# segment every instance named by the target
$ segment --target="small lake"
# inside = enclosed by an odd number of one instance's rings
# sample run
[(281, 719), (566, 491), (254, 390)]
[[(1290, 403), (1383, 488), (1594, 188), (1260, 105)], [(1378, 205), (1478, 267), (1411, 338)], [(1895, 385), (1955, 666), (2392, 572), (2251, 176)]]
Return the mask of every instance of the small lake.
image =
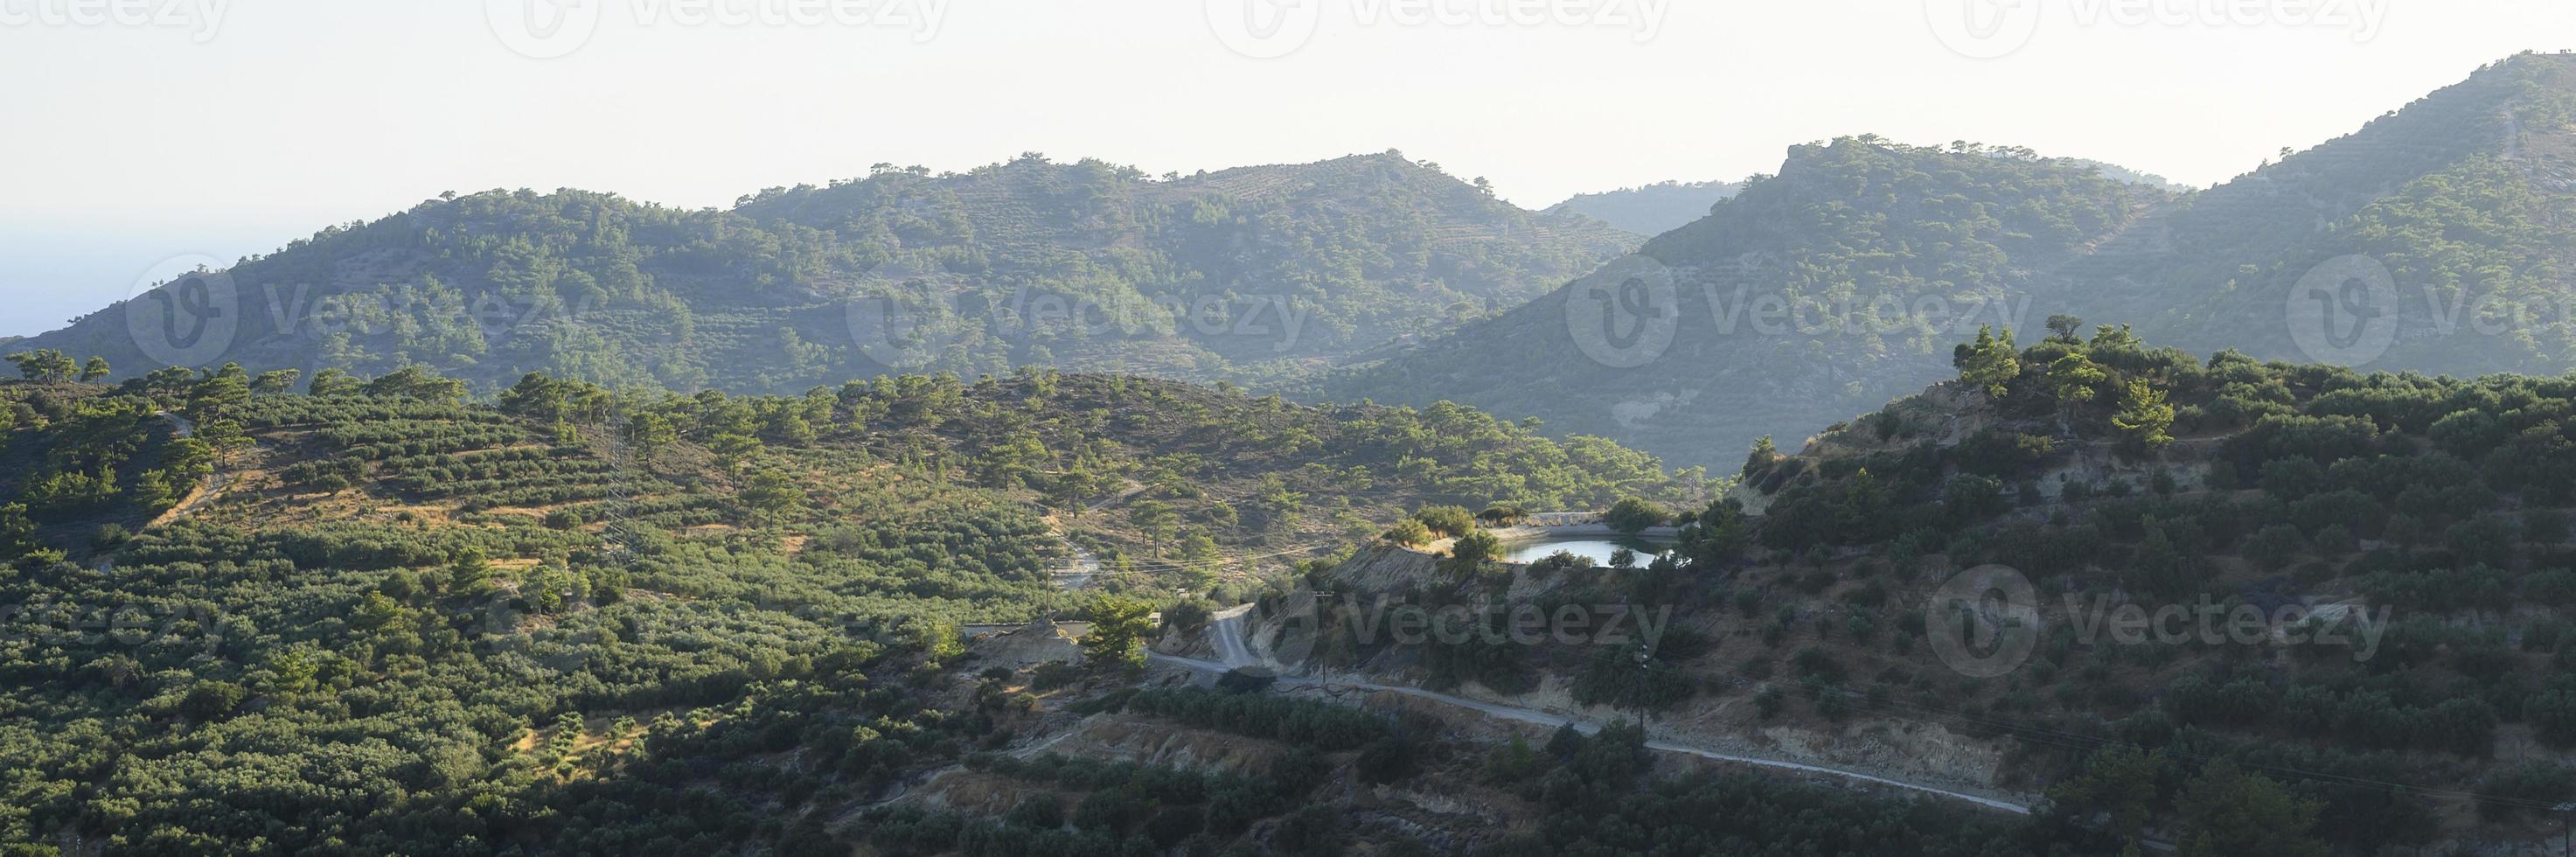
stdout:
[(1613, 552), (1623, 548), (1636, 551), (1638, 565), (1642, 567), (1655, 557), (1672, 551), (1677, 545), (1668, 541), (1616, 536), (1584, 536), (1504, 544), (1503, 549), (1506, 561), (1525, 564), (1545, 558), (1559, 551), (1565, 551), (1592, 559), (1596, 565), (1608, 566)]

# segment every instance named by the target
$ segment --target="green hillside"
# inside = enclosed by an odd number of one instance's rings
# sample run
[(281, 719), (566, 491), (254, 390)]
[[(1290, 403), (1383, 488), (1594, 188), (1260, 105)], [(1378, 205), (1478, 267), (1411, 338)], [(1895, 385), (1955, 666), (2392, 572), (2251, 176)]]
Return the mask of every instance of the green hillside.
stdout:
[(1293, 377), (1399, 338), (1426, 335), (1527, 300), (1632, 247), (1635, 238), (1579, 216), (1523, 212), (1431, 167), (1391, 154), (1157, 178), (1097, 161), (1058, 165), (1033, 155), (955, 175), (881, 166), (865, 179), (764, 191), (725, 211), (672, 209), (587, 191), (499, 192), (443, 197), (380, 220), (335, 227), (212, 276), (187, 279), (19, 345), (106, 356), (123, 377), (172, 364), (381, 373), (418, 363), (493, 391), (531, 370), (621, 387), (780, 392), (894, 371), (997, 373), (1028, 364), (1196, 379), (1272, 380)]
[(1560, 445), (1468, 409), (1308, 408), (1179, 382), (1037, 371), (977, 384), (914, 374), (792, 397), (615, 395), (594, 386), (530, 376), (489, 405), (458, 401), (458, 385), (423, 373), (316, 379), (317, 395), (282, 393), (259, 377), (230, 371), (123, 385), (0, 383), (10, 478), (0, 499), (0, 674), (14, 690), (0, 706), (0, 843), (126, 853), (821, 853), (840, 817), (1033, 721), (950, 674), (963, 622), (1019, 622), (1185, 591), (1239, 598), (1270, 575), (1367, 537), (1417, 505), (1495, 501), (1582, 508), (1631, 494), (1680, 500), (1701, 492), (1643, 456), (1595, 439)]
[[(1529, 305), (1341, 378), (1328, 387), (1337, 396), (1406, 401), (1448, 398), (1504, 413), (1534, 415), (1553, 430), (1614, 435), (1674, 460), (1703, 465), (1731, 461), (1753, 437), (1771, 433), (1793, 439), (1945, 375), (1949, 345), (1981, 324), (2013, 325), (2028, 311), (2033, 290), (2060, 288), (2058, 268), (2117, 238), (2164, 197), (2162, 190), (2115, 182), (2088, 164), (1975, 147), (1940, 149), (1900, 146), (1869, 137), (1795, 148), (1778, 176), (1758, 178), (1707, 217), (1649, 241), (1636, 256)], [(1604, 362), (1600, 348), (1625, 331), (1601, 332), (1581, 307), (1616, 299), (1630, 277), (1669, 289), (1671, 304), (1646, 310), (1672, 319), (1669, 343)], [(1641, 313), (1615, 306), (1622, 323)]]
[[(1827, 722), (1887, 718), (2007, 737), (2025, 749), (2021, 775), (2073, 817), (2117, 809), (2128, 793), (2159, 830), (2217, 821), (2173, 786), (2225, 759), (2280, 783), (2309, 806), (2303, 835), (2345, 853), (2442, 841), (2555, 838), (2554, 803), (2576, 797), (2576, 689), (2566, 670), (2576, 651), (2576, 543), (2570, 542), (2576, 448), (2567, 428), (2576, 388), (2567, 378), (2497, 375), (2468, 380), (2256, 361), (2233, 351), (2206, 358), (2143, 343), (2122, 326), (1975, 350), (1966, 378), (1891, 404), (1789, 456), (1760, 451), (1745, 463), (1746, 490), (1709, 508), (1686, 540), (1716, 595), (1743, 608), (1710, 633), (1760, 641), (1700, 668), (1712, 676), (1739, 675), (1747, 661), (1809, 687), (1802, 704)], [(2029, 581), (2028, 646), (1998, 674), (1971, 673), (1944, 653), (1922, 623), (1979, 594), (1944, 587), (1981, 567)], [(2150, 617), (2170, 605), (2227, 616), (2213, 635), (2199, 617), (2131, 641), (2105, 622), (2128, 609)], [(2256, 635), (2230, 630), (2239, 614), (2260, 614)]]
[[(2165, 246), (2155, 255), (2105, 261), (2086, 294), (2110, 299), (2078, 311), (2145, 319), (2141, 329), (2197, 349), (2239, 348), (2265, 358), (2351, 362), (2366, 367), (2469, 374), (2502, 371), (2556, 373), (2576, 365), (2576, 334), (2567, 311), (2576, 296), (2566, 285), (2576, 178), (2576, 56), (2525, 54), (2484, 68), (2464, 82), (2441, 90), (2343, 137), (2295, 154), (2193, 198), (2155, 226)], [(2343, 296), (2341, 276), (2311, 277), (2328, 261), (2353, 255), (2366, 260), (2358, 271), (2383, 271), (2387, 292), (2360, 305)], [(2347, 348), (2300, 346), (2300, 324), (2352, 336), (2371, 319), (2384, 319), (2384, 337)], [(2309, 303), (2318, 289), (2333, 290), (2344, 311), (2376, 315), (2318, 317), (2292, 313), (2294, 286)]]
[[(1473, 326), (1340, 380), (1334, 391), (1407, 402), (1449, 397), (1579, 431), (1616, 436), (1677, 461), (1716, 463), (1765, 433), (1790, 443), (1810, 430), (1919, 387), (1947, 369), (1940, 345), (1987, 325), (2030, 333), (2054, 315), (2137, 319), (2140, 333), (2202, 352), (2236, 348), (2261, 358), (2467, 375), (2506, 371), (2551, 374), (2576, 365), (2576, 293), (2565, 285), (2576, 203), (2576, 56), (2525, 54), (2497, 63), (2362, 128), (2207, 191), (2187, 192), (2151, 177), (2089, 161), (2036, 159), (2010, 148), (1923, 149), (1852, 140), (1795, 149), (1778, 177), (1760, 178), (1704, 218), (1647, 242), (1635, 263), (1597, 275), (1503, 318)], [(1641, 270), (1675, 283), (1678, 325), (1670, 345), (1641, 367), (1610, 369), (1582, 352), (1593, 309)]]

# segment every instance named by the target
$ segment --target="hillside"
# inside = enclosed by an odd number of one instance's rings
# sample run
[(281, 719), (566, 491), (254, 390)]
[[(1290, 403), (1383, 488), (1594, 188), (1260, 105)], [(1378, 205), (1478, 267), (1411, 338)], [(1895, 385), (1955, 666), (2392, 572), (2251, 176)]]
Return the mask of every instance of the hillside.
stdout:
[[(2563, 644), (2576, 577), (2564, 419), (2576, 401), (2567, 379), (2506, 376), (2453, 380), (2256, 361), (2229, 351), (2203, 361), (2105, 326), (2088, 337), (2056, 334), (2026, 349), (1982, 348), (1969, 377), (1855, 421), (1795, 456), (1757, 455), (1745, 465), (1748, 492), (1702, 517), (1723, 524), (1740, 508), (1762, 511), (1743, 540), (1703, 541), (1698, 555), (1737, 567), (1731, 589), (1749, 602), (1736, 633), (1758, 634), (1785, 676), (1857, 692), (1842, 717), (1926, 718), (2012, 739), (2023, 750), (2017, 776), (2073, 813), (2120, 810), (2137, 776), (2171, 782), (2226, 758), (2317, 802), (2311, 834), (2342, 852), (2443, 841), (2532, 841), (2556, 830), (2541, 810), (2576, 793), (2576, 739)], [(2003, 672), (1977, 672), (1981, 642), (1958, 661), (1920, 637), (1915, 617), (1941, 618), (1962, 579), (1991, 580), (1997, 567), (2036, 586), (2024, 621), (2029, 649), (1994, 648)], [(2128, 640), (2104, 618), (2165, 608), (2225, 614), (2227, 630)], [(2139, 817), (2160, 829), (2195, 812), (2192, 800), (2161, 787), (2145, 790)], [(1771, 597), (1797, 604), (1767, 626)], [(2239, 614), (2259, 614), (2252, 635), (2236, 630)]]
[[(2528, 54), (2502, 61), (2341, 138), (2301, 151), (2193, 198), (2156, 224), (2165, 252), (2105, 261), (2084, 294), (2106, 300), (2077, 306), (2079, 313), (2142, 319), (2141, 330), (2195, 349), (2239, 348), (2259, 357), (2462, 374), (2507, 371), (2553, 374), (2576, 366), (2567, 273), (2576, 205), (2576, 56)], [(2385, 285), (2377, 296), (2345, 291), (2346, 278), (2316, 273), (2330, 260), (2352, 255), (2366, 259), (2357, 270)], [(2320, 319), (2316, 292), (2331, 292), (2338, 307)]]
[(881, 166), (865, 179), (762, 191), (727, 211), (671, 209), (592, 192), (493, 192), (440, 198), (377, 221), (335, 227), (212, 276), (181, 281), (18, 345), (106, 356), (123, 378), (175, 363), (382, 373), (416, 362), (491, 392), (531, 370), (612, 385), (776, 393), (895, 371), (952, 371), (968, 377), (1028, 365), (1246, 381), (1292, 377), (1392, 340), (1431, 333), (1530, 299), (1632, 247), (1635, 238), (1579, 216), (1521, 211), (1430, 167), (1390, 154), (1158, 178), (1093, 160), (1059, 165), (1033, 155), (955, 175)]
[[(1670, 610), (1671, 626), (1639, 661), (1635, 647), (1574, 639), (1505, 646), (1483, 637), (1407, 640), (1370, 627), (1368, 612), (1334, 614), (1320, 629), (1284, 622), (1249, 632), (1261, 650), (1302, 653), (1297, 664), (1330, 683), (1441, 688), (1472, 703), (1611, 723), (1646, 716), (1646, 739), (1668, 756), (1686, 747), (1820, 766), (2030, 805), (2046, 839), (2083, 854), (2202, 841), (2198, 853), (2315, 854), (2542, 844), (2560, 833), (2552, 806), (2576, 797), (2576, 681), (2567, 674), (2576, 630), (2576, 438), (2576, 381), (2502, 375), (2464, 381), (2258, 361), (2230, 351), (2205, 360), (2142, 342), (2125, 327), (2069, 330), (2023, 347), (1997, 341), (1965, 345), (1965, 375), (1829, 430), (1802, 451), (1756, 450), (1734, 495), (1684, 514), (1678, 553), (1641, 567), (1602, 567), (1570, 555), (1524, 565), (1373, 553), (1308, 580), (1340, 601), (1440, 612), (1488, 604)], [(1569, 820), (1551, 831), (1556, 845), (1615, 842), (1616, 829)]]
[(813, 853), (842, 812), (900, 791), (918, 774), (1007, 739), (1024, 716), (951, 676), (962, 624), (1080, 613), (1133, 592), (1164, 601), (1175, 588), (1227, 596), (1426, 503), (1508, 501), (1581, 508), (1631, 494), (1685, 498), (1701, 489), (1671, 480), (1653, 460), (1596, 440), (1559, 445), (1467, 409), (1309, 408), (1168, 381), (1036, 371), (982, 384), (906, 375), (801, 397), (631, 396), (532, 375), (488, 405), (458, 401), (459, 384), (421, 372), (315, 378), (316, 395), (282, 393), (284, 380), (225, 370), (200, 379), (172, 373), (119, 386), (0, 382), (9, 476), (0, 505), (0, 674), (14, 689), (0, 713), (0, 842), (127, 853), (501, 853)]
[[(2497, 63), (2358, 130), (2206, 191), (2187, 192), (2153, 177), (2084, 160), (2034, 160), (2014, 149), (1930, 150), (1846, 140), (1794, 151), (1778, 177), (1759, 178), (1707, 217), (1649, 241), (1631, 263), (1574, 284), (1509, 316), (1473, 326), (1336, 381), (1335, 392), (1409, 402), (1446, 397), (1584, 432), (1610, 434), (1676, 461), (1714, 464), (1766, 433), (1790, 442), (1815, 426), (1917, 388), (1948, 369), (1935, 340), (1961, 339), (1983, 324), (2032, 332), (2052, 315), (2136, 319), (2139, 332), (2203, 353), (2233, 347), (2262, 358), (2468, 375), (2505, 371), (2553, 374), (2576, 366), (2576, 295), (2564, 283), (2576, 207), (2576, 56), (2525, 54)], [(1583, 352), (1605, 296), (1639, 296), (1618, 288), (1641, 272), (1678, 286), (1671, 344), (1635, 368), (1608, 368)], [(1916, 336), (1928, 299), (1946, 323), (1935, 337)], [(2034, 171), (2088, 180), (2034, 180)]]
[(1548, 213), (1569, 212), (1597, 219), (1624, 231), (1645, 236), (1658, 235), (1707, 216), (1714, 204), (1741, 191), (1742, 182), (1690, 182), (1668, 181), (1645, 186), (1576, 195), (1546, 209)]
[(1850, 138), (1793, 149), (1778, 176), (1758, 178), (1703, 219), (1652, 239), (1634, 256), (1522, 308), (1333, 381), (1333, 395), (1403, 401), (1449, 398), (1501, 413), (1535, 415), (1552, 430), (1612, 435), (1676, 461), (1700, 465), (1731, 461), (1754, 438), (1771, 433), (1789, 438), (1919, 388), (1947, 373), (1949, 344), (1982, 325), (2013, 326), (2030, 309), (2032, 292), (2064, 290), (2062, 267), (2117, 239), (2165, 196), (2162, 191), (2107, 179), (2090, 165), (1983, 148), (1930, 149)]

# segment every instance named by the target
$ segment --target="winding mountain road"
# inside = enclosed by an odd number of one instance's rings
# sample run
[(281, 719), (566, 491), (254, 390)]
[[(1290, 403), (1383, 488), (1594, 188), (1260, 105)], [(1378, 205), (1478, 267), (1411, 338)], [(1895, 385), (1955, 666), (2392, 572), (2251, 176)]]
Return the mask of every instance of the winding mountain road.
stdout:
[(1251, 652), (1241, 628), (1242, 619), (1254, 606), (1248, 604), (1213, 614), (1208, 630), (1208, 635), (1222, 662), (1219, 671), (1231, 668), (1260, 665), (1262, 660)]
[[(2023, 815), (2032, 813), (2028, 805), (1858, 772), (1789, 761), (1726, 753), (1670, 741), (1650, 740), (1644, 745), (1651, 750), (1683, 754), (1717, 761), (1830, 776), (1905, 789), (1973, 803), (1983, 807)], [(1585, 735), (1597, 733), (1602, 725), (1552, 713), (1474, 700), (1412, 687), (1350, 681), (1331, 681), (1330, 687), (1394, 693), (1472, 710), (1497, 719), (1554, 728), (1570, 724)], [(1216, 614), (1207, 633), (1222, 662), (1147, 652), (1148, 660), (1220, 675), (1237, 667), (1263, 665), (1244, 641), (1240, 621), (1250, 608), (1250, 604)], [(1325, 687), (1328, 683), (1309, 678), (1287, 675), (1284, 669), (1276, 684), (1288, 687)]]

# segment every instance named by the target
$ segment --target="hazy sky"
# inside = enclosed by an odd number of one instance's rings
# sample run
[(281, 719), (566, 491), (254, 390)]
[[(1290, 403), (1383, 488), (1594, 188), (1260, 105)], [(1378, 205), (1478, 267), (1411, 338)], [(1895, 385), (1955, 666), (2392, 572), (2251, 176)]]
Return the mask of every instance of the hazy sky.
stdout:
[(2237, 175), (2286, 146), (2313, 146), (2518, 50), (2576, 46), (2576, 4), (2560, 0), (1632, 0), (581, 0), (411, 0), (0, 0), (0, 266), (0, 335), (34, 333), (126, 296), (157, 262), (192, 253), (232, 260), (341, 221), (382, 216), (447, 190), (581, 187), (682, 206), (722, 206), (763, 187), (861, 175), (876, 161), (959, 170), (1033, 150), (1066, 160), (1090, 155), (1163, 173), (1401, 149), (1535, 208), (1577, 192), (1674, 179), (1729, 179), (1777, 168), (1785, 145), (1866, 131), (1917, 144), (1968, 139), (2112, 161), (2201, 186)]

